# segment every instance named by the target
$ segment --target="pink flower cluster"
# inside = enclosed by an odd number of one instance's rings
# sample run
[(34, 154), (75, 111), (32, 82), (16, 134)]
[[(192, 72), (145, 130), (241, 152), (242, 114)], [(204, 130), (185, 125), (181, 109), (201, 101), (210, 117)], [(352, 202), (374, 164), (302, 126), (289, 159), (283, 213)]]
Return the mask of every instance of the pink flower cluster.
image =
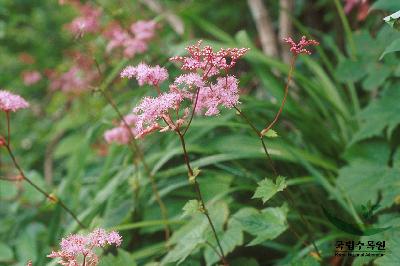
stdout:
[(42, 75), (37, 71), (24, 71), (22, 74), (22, 78), (24, 83), (26, 86), (30, 86), (35, 84), (41, 80), (42, 79)]
[(197, 44), (187, 47), (186, 49), (189, 55), (187, 56), (177, 56), (170, 58), (171, 61), (180, 62), (182, 63), (181, 69), (194, 72), (199, 71), (203, 72), (203, 78), (207, 78), (219, 74), (223, 70), (227, 70), (235, 66), (237, 61), (250, 49), (246, 48), (226, 48), (228, 49), (221, 48), (219, 51), (215, 52), (213, 50), (210, 46), (205, 46), (201, 48), (202, 41), (198, 41)]
[(73, 65), (67, 72), (63, 73), (59, 73), (53, 72), (55, 73), (50, 74), (50, 90), (60, 90), (66, 93), (79, 94), (89, 89), (92, 82), (98, 75), (94, 72), (90, 72), (82, 68), (78, 65)]
[[(138, 119), (137, 115), (133, 114), (129, 114), (124, 117), (124, 121), (121, 121), (118, 126), (112, 129), (108, 130), (104, 133), (104, 138), (108, 144), (109, 143), (128, 144), (132, 137), (136, 137), (137, 136), (139, 132), (137, 131), (136, 126), (135, 126), (138, 121)], [(128, 131), (130, 130), (131, 132)]]
[[(108, 233), (103, 229), (96, 229), (87, 235), (74, 234), (62, 239), (60, 245), (61, 249), (58, 251), (53, 251), (46, 257), (53, 258), (58, 258), (62, 259), (58, 262), (60, 265), (73, 266), (84, 265), (85, 266), (92, 265), (94, 266), (98, 264), (99, 259), (93, 250), (96, 247), (105, 247), (108, 245), (114, 245), (118, 247), (122, 242), (122, 238), (117, 232), (113, 231)], [(79, 258), (86, 262), (82, 265), (82, 262), (78, 262)]]
[(186, 99), (197, 114), (203, 113), (207, 116), (218, 115), (220, 112), (219, 107), (232, 108), (239, 103), (239, 82), (236, 77), (227, 73), (248, 50), (247, 48), (235, 48), (221, 49), (215, 53), (210, 46), (201, 47), (201, 40), (195, 45), (187, 47), (189, 56), (174, 57), (170, 60), (182, 63), (182, 70), (190, 72), (180, 75), (175, 79), (174, 83), (170, 84), (168, 92), (160, 92), (159, 84), (168, 79), (168, 73), (166, 69), (159, 66), (151, 67), (143, 63), (135, 67), (131, 66), (126, 67), (121, 73), (121, 77), (132, 78), (136, 78), (140, 86), (147, 84), (156, 87), (158, 93), (158, 97), (145, 97), (133, 110), (131, 114), (135, 121), (128, 126), (121, 124), (115, 128), (105, 132), (104, 136), (107, 142), (116, 142), (122, 144), (128, 143), (132, 134), (137, 139), (155, 131), (179, 130), (184, 123), (190, 112), (190, 108), (180, 108)]
[(81, 15), (77, 17), (70, 23), (66, 25), (66, 28), (73, 34), (80, 37), (87, 33), (93, 33), (97, 32), (100, 28), (100, 24), (99, 20), (102, 14), (101, 9), (93, 7), (91, 4), (81, 4), (78, 2), (73, 2), (79, 11)]
[(207, 87), (200, 87), (198, 98), (195, 111), (197, 113), (201, 113), (206, 109), (205, 115), (208, 116), (218, 115), (220, 112), (217, 106), (222, 106), (226, 108), (232, 108), (239, 103), (239, 89), (238, 84), (239, 82), (236, 77), (232, 76), (227, 76), (225, 77), (218, 77), (216, 84), (211, 84)]
[(110, 52), (116, 48), (122, 48), (124, 56), (130, 58), (134, 57), (136, 54), (145, 52), (148, 48), (148, 44), (151, 39), (155, 36), (155, 31), (158, 26), (156, 22), (152, 21), (137, 21), (130, 26), (130, 31), (124, 30), (120, 25), (116, 23), (112, 23), (109, 27), (105, 32), (104, 35), (109, 41), (106, 48), (106, 52)]
[(130, 78), (135, 77), (137, 80), (139, 85), (142, 86), (145, 84), (151, 85), (153, 86), (157, 86), (167, 79), (168, 79), (168, 73), (166, 69), (157, 65), (158, 66), (152, 67), (151, 67), (143, 63), (142, 63), (135, 67), (131, 66), (126, 67), (121, 73), (120, 76), (123, 78)]
[[(190, 98), (195, 106), (195, 110), (198, 114), (204, 111), (206, 116), (218, 115), (220, 112), (218, 108), (220, 106), (227, 108), (232, 108), (239, 103), (239, 92), (238, 81), (235, 76), (226, 74), (230, 69), (235, 66), (238, 60), (248, 52), (249, 48), (222, 48), (216, 52), (209, 46), (205, 46), (201, 49), (201, 40), (195, 45), (189, 46), (187, 49), (189, 56), (183, 56), (173, 57), (169, 60), (183, 63), (181, 69), (185, 71), (190, 71), (190, 73), (182, 74), (175, 79), (175, 85), (186, 91), (190, 92), (194, 95)], [(211, 80), (212, 76), (217, 76), (216, 83)], [(198, 89), (198, 96), (194, 97)]]
[(305, 36), (302, 36), (301, 41), (300, 39), (299, 43), (295, 43), (291, 37), (285, 38), (284, 37), (284, 41), (290, 45), (290, 51), (296, 56), (300, 54), (306, 54), (310, 55), (311, 53), (311, 51), (307, 50), (306, 47), (309, 46), (316, 46), (320, 43), (314, 40), (307, 40)]
[(4, 90), (0, 90), (0, 110), (4, 111), (5, 112), (10, 112), (10, 111), (14, 112), (20, 109), (24, 109), (29, 107), (29, 103), (20, 96), (9, 92)]

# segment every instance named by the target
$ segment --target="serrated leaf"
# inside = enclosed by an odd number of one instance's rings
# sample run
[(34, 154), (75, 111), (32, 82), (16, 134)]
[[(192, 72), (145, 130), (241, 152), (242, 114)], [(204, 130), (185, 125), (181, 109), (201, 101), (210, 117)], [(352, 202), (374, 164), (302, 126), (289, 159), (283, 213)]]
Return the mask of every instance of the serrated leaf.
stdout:
[(259, 244), (267, 240), (271, 240), (276, 238), (288, 228), (286, 220), (287, 216), (288, 209), (286, 205), (281, 206), (283, 207), (272, 207), (264, 209), (260, 212), (253, 208), (244, 208), (240, 210), (234, 215), (234, 219), (235, 219), (239, 222), (242, 229), (243, 230), (257, 237), (247, 245), (251, 246)]
[[(220, 240), (222, 248), (224, 252), (225, 256), (230, 253), (234, 250), (236, 246), (239, 246), (243, 244), (243, 232), (241, 229), (240, 224), (236, 221), (232, 219), (231, 219), (228, 224), (228, 228), (223, 234)], [(213, 265), (221, 259), (219, 257), (211, 247), (207, 246), (207, 247), (204, 254), (207, 266)]]
[(364, 206), (369, 200), (374, 204), (379, 203), (379, 210), (384, 209), (393, 205), (396, 197), (400, 188), (400, 170), (398, 169), (388, 167), (386, 164), (379, 163), (372, 161), (359, 159), (344, 167), (339, 170), (339, 175), (336, 183), (338, 187), (351, 201), (356, 207)]
[(384, 129), (387, 128), (388, 135), (390, 136), (392, 132), (399, 123), (400, 125), (400, 106), (399, 102), (400, 96), (400, 91), (396, 85), (387, 88), (379, 99), (373, 101), (360, 113), (360, 117), (362, 121), (361, 125), (359, 129), (353, 137), (352, 143), (381, 134)]
[(264, 134), (262, 135), (269, 138), (273, 138), (278, 137), (278, 135), (276, 131), (271, 129), (270, 129)]
[(274, 196), (277, 192), (282, 191), (287, 187), (287, 185), (285, 177), (279, 176), (278, 176), (275, 184), (272, 180), (267, 178), (263, 180), (258, 183), (258, 186), (252, 198), (261, 198), (263, 202), (264, 203)]
[(182, 217), (185, 217), (193, 215), (200, 212), (200, 205), (198, 200), (189, 200), (184, 206), (182, 209), (183, 211)]

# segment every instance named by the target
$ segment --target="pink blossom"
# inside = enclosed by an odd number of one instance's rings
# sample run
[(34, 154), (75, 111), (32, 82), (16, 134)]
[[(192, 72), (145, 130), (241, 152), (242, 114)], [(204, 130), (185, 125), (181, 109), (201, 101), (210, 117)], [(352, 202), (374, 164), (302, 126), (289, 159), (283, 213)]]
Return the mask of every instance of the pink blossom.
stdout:
[(130, 38), (130, 39), (125, 40), (123, 44), (124, 45), (124, 49), (123, 53), (127, 58), (131, 58), (135, 56), (137, 54), (144, 53), (148, 48), (148, 43), (145, 41), (138, 39), (134, 38)]
[(104, 35), (109, 41), (107, 45), (106, 51), (109, 52), (117, 48), (122, 48), (124, 57), (131, 58), (138, 54), (145, 52), (148, 48), (148, 44), (154, 36), (157, 25), (154, 21), (138, 21), (130, 26), (130, 31), (124, 30), (118, 23), (114, 22), (110, 24)]
[(142, 86), (146, 84), (150, 85), (157, 86), (168, 78), (168, 73), (166, 69), (157, 65), (158, 66), (152, 67), (151, 67), (143, 63), (142, 63), (135, 67), (131, 66), (126, 67), (120, 74), (122, 78), (126, 77), (127, 78), (131, 78), (135, 77), (137, 80), (139, 85)]
[(119, 24), (114, 22), (109, 25), (107, 29), (104, 33), (104, 35), (109, 41), (107, 45), (106, 50), (107, 52), (111, 52), (115, 48), (124, 46), (124, 44), (130, 37), (130, 35), (125, 31), (122, 28)]
[(134, 34), (135, 38), (142, 40), (149, 40), (153, 38), (155, 34), (155, 31), (157, 27), (157, 23), (153, 21), (147, 21), (141, 20), (132, 24), (130, 28), (131, 32)]
[(179, 76), (176, 78), (174, 83), (177, 85), (185, 85), (189, 87), (189, 88), (196, 87), (198, 88), (206, 86), (204, 81), (202, 77), (197, 73), (189, 73), (187, 74), (183, 74)]
[(108, 130), (104, 133), (104, 138), (106, 141), (109, 144), (114, 142), (120, 144), (125, 144), (129, 143), (130, 139), (130, 134), (127, 128), (123, 126), (119, 126), (112, 129)]
[(98, 31), (100, 27), (100, 25), (99, 20), (102, 14), (102, 13), (101, 9), (93, 7), (91, 4), (85, 4), (83, 5), (79, 4), (75, 4), (78, 8), (81, 15), (81, 16), (75, 18), (71, 23), (67, 25), (67, 29), (72, 33), (81, 36), (86, 33), (94, 33)]
[(219, 51), (215, 52), (213, 50), (210, 46), (205, 46), (201, 48), (202, 41), (198, 41), (197, 44), (190, 46), (185, 49), (189, 52), (189, 56), (177, 56), (170, 58), (170, 60), (182, 63), (181, 70), (197, 71), (198, 70), (202, 72), (203, 78), (207, 78), (219, 74), (223, 70), (227, 70), (233, 67), (240, 58), (246, 54), (249, 49), (247, 48), (226, 48), (228, 49), (221, 48)]
[(24, 109), (29, 107), (29, 103), (24, 99), (20, 96), (9, 92), (4, 90), (0, 90), (0, 110), (7, 112), (11, 112), (10, 111), (14, 112), (20, 109)]
[(61, 73), (52, 72), (49, 77), (50, 79), (50, 90), (60, 90), (66, 93), (79, 94), (90, 89), (91, 83), (98, 77), (97, 73), (93, 70), (84, 68), (76, 64), (71, 67), (67, 72)]
[(306, 47), (309, 46), (316, 46), (320, 43), (314, 40), (307, 40), (305, 36), (302, 36), (301, 41), (300, 39), (299, 43), (295, 43), (291, 37), (286, 38), (282, 39), (291, 46), (290, 51), (296, 56), (300, 54), (306, 54), (310, 55), (311, 53), (311, 51), (307, 50)]
[(96, 229), (87, 236), (87, 241), (89, 242), (91, 246), (99, 247), (103, 247), (108, 244), (110, 245), (114, 245), (118, 246), (122, 243), (122, 239), (120, 235), (117, 232), (113, 231), (109, 233), (108, 233), (103, 229), (100, 228)]
[(40, 73), (41, 72), (35, 71), (24, 71), (22, 74), (23, 81), (26, 86), (34, 85), (35, 84), (40, 81), (42, 77)]
[(81, 265), (83, 264), (78, 262), (78, 258), (83, 257), (85, 258), (86, 264), (84, 265), (98, 265), (98, 256), (94, 253), (93, 248), (96, 247), (105, 247), (108, 245), (112, 245), (119, 246), (122, 242), (122, 238), (117, 232), (113, 231), (108, 233), (103, 229), (96, 229), (87, 235), (88, 236), (77, 234), (71, 235), (66, 238), (62, 238), (60, 245), (60, 251), (53, 251), (46, 257), (53, 258), (58, 258), (62, 259), (58, 263), (62, 265), (75, 266)]
[[(104, 133), (104, 139), (105, 139), (107, 143), (112, 144), (110, 143), (115, 143), (123, 145), (124, 144), (128, 144), (132, 137), (132, 134), (135, 138), (139, 133), (136, 129), (136, 125), (139, 119), (137, 115), (133, 114), (129, 114), (124, 117), (124, 121), (121, 121), (118, 126), (112, 129), (108, 130)], [(130, 130), (131, 132), (128, 131)]]
[(239, 103), (239, 97), (238, 80), (233, 76), (229, 76), (225, 77), (219, 77), (216, 84), (212, 84), (208, 87), (204, 87), (200, 88), (198, 99), (196, 106), (196, 112), (201, 113), (204, 109), (206, 110), (205, 115), (208, 116), (218, 115), (220, 111), (219, 112), (218, 106), (222, 106), (228, 108), (232, 108)]
[[(138, 106), (133, 109), (133, 113), (138, 116), (138, 120), (136, 124), (136, 129), (138, 133), (136, 137), (137, 139), (162, 128), (157, 121), (161, 119), (165, 119), (168, 115), (169, 110), (179, 110), (180, 103), (184, 100), (181, 94), (174, 92), (169, 92), (167, 93), (163, 93), (158, 96), (154, 98), (150, 97), (145, 97)], [(173, 128), (172, 124), (168, 123), (167, 127)]]

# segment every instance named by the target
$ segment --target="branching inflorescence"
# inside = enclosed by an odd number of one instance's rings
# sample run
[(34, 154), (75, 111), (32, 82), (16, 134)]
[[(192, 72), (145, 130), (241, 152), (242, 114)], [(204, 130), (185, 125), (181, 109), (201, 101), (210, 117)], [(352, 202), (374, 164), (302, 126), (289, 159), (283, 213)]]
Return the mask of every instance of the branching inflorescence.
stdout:
[(235, 76), (227, 74), (229, 70), (235, 66), (237, 62), (248, 50), (247, 48), (235, 48), (221, 49), (215, 53), (210, 46), (201, 47), (201, 40), (198, 43), (187, 48), (189, 56), (179, 56), (170, 58), (170, 60), (181, 64), (181, 69), (186, 72), (177, 77), (166, 92), (162, 92), (160, 86), (168, 77), (168, 73), (165, 68), (158, 66), (152, 67), (142, 63), (137, 66), (128, 66), (121, 73), (122, 78), (135, 78), (140, 86), (147, 85), (153, 86), (157, 93), (156, 97), (145, 97), (132, 111), (126, 118), (130, 122), (121, 124), (117, 127), (106, 132), (104, 136), (108, 142), (127, 143), (130, 135), (140, 138), (157, 131), (161, 132), (172, 131), (178, 135), (183, 149), (185, 163), (187, 167), (189, 180), (194, 186), (197, 198), (200, 203), (200, 209), (205, 215), (210, 225), (218, 246), (218, 254), (224, 264), (228, 265), (218, 236), (202, 196), (199, 184), (196, 179), (199, 172), (192, 168), (189, 158), (184, 137), (189, 128), (195, 113), (210, 116), (219, 115), (221, 107), (232, 108), (239, 103), (239, 81)]
[(61, 265), (72, 266), (96, 266), (99, 262), (99, 258), (96, 254), (94, 250), (96, 248), (104, 248), (110, 245), (120, 246), (122, 242), (122, 237), (115, 231), (108, 233), (103, 229), (99, 228), (94, 230), (90, 233), (88, 235), (76, 234), (69, 235), (68, 237), (62, 239), (60, 243), (60, 251), (53, 251), (46, 257), (53, 258), (57, 258), (62, 259), (57, 262)]

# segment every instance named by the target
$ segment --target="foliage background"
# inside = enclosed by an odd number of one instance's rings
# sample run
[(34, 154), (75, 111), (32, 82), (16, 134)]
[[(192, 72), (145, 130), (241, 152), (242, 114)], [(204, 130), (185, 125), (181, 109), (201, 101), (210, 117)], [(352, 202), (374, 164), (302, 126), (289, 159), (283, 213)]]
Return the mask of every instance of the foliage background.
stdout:
[[(370, 236), (362, 236), (362, 240), (384, 240), (388, 243), (386, 255), (374, 261), (375, 265), (399, 265), (400, 144), (399, 65), (398, 56), (400, 33), (383, 22), (382, 18), (400, 9), (398, 1), (371, 1), (370, 13), (364, 21), (358, 21), (356, 9), (345, 17), (341, 1), (307, 1), (297, 1), (291, 15), (295, 36), (310, 34), (322, 43), (312, 57), (300, 57), (297, 62), (293, 85), (282, 119), (275, 129), (280, 137), (267, 140), (267, 145), (276, 166), (292, 191), (296, 206), (289, 206), (280, 192), (266, 203), (252, 197), (260, 181), (272, 177), (259, 142), (250, 129), (233, 110), (225, 110), (218, 117), (196, 117), (187, 136), (187, 144), (193, 165), (201, 168), (200, 183), (231, 265), (364, 265), (372, 258), (342, 259), (334, 258), (335, 241), (361, 239), (335, 227), (323, 213), (321, 206), (345, 221), (365, 227), (393, 227), (389, 230)], [(268, 56), (261, 51), (256, 27), (246, 1), (162, 1), (163, 6), (180, 17), (186, 27), (183, 35), (177, 34), (161, 15), (151, 11), (140, 1), (113, 1), (97, 0), (92, 3), (103, 8), (102, 24), (115, 19), (126, 25), (140, 19), (156, 19), (162, 26), (148, 52), (129, 60), (105, 56), (105, 38), (89, 34), (76, 40), (62, 27), (76, 16), (74, 9), (49, 0), (2, 0), (0, 4), (0, 83), (2, 88), (17, 92), (31, 103), (31, 109), (12, 115), (12, 142), (18, 158), (30, 178), (62, 199), (91, 228), (99, 227), (118, 229), (125, 239), (121, 249), (105, 251), (101, 265), (153, 265), (161, 261), (175, 265), (178, 260), (184, 265), (214, 265), (218, 259), (205, 241), (213, 241), (202, 216), (196, 213), (182, 216), (182, 207), (195, 196), (187, 180), (178, 139), (172, 133), (152, 135), (140, 142), (169, 213), (170, 223), (174, 233), (171, 240), (172, 250), (166, 250), (163, 233), (163, 222), (148, 180), (141, 166), (132, 165), (132, 155), (128, 147), (105, 144), (102, 134), (119, 118), (99, 93), (89, 92), (72, 100), (62, 92), (49, 90), (47, 78), (32, 86), (25, 86), (20, 75), (23, 70), (37, 70), (44, 74), (46, 69), (66, 70), (71, 63), (65, 53), (68, 49), (78, 50), (98, 60), (104, 70), (102, 87), (109, 92), (123, 113), (128, 113), (143, 95), (151, 94), (148, 88), (137, 86), (136, 82), (120, 80), (117, 74), (122, 67), (143, 61), (168, 67), (171, 78), (178, 74), (177, 67), (167, 61), (169, 57), (185, 52), (183, 48), (199, 39), (216, 47), (250, 47), (251, 51), (238, 65), (236, 74), (240, 77), (242, 109), (259, 128), (271, 120), (279, 107), (289, 67), (282, 59)], [(45, 257), (62, 237), (79, 229), (74, 221), (58, 207), (45, 199), (25, 183), (0, 181), (0, 265), (24, 265), (30, 259), (37, 265), (55, 265)], [(279, 1), (264, 1), (270, 13), (274, 29), (278, 31)], [(12, 176), (14, 171), (5, 153), (1, 153), (1, 176)], [(318, 261), (311, 245), (303, 246), (303, 241), (315, 240), (323, 256)], [(35, 57), (34, 65), (26, 65), (18, 59), (22, 51)], [(302, 213), (311, 224), (312, 234), (306, 229), (294, 207)], [(45, 164), (53, 166), (51, 176), (45, 179)], [(1, 113), (1, 134), (5, 134), (4, 117)], [(299, 240), (288, 227), (300, 234)], [(385, 49), (391, 52), (380, 58)]]

